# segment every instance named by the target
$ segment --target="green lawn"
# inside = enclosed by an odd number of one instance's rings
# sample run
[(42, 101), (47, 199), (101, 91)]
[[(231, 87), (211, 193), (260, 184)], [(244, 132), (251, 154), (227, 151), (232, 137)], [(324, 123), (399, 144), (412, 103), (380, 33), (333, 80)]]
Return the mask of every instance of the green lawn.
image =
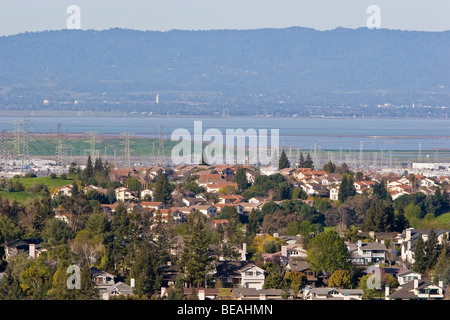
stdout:
[(73, 181), (69, 179), (65, 180), (58, 178), (53, 179), (49, 177), (38, 177), (34, 178), (22, 178), (12, 179), (16, 181), (19, 180), (24, 186), (26, 188), (34, 185), (41, 184), (47, 185), (49, 189), (54, 188), (58, 188), (72, 183)]
[(436, 219), (441, 223), (446, 224), (450, 226), (450, 212), (449, 212), (442, 214), (437, 217)]
[[(24, 185), (25, 189), (38, 184), (42, 184), (47, 185), (49, 190), (53, 188), (58, 188), (64, 186), (73, 182), (74, 181), (69, 179), (65, 180), (58, 178), (52, 179), (49, 177), (38, 177), (34, 178), (16, 178), (12, 180), (19, 181)], [(25, 190), (26, 191), (14, 191), (10, 192), (5, 190), (0, 190), (0, 196), (3, 198), (8, 198), (10, 201), (15, 200), (18, 202), (22, 202), (39, 197), (38, 193), (29, 192)]]
[(0, 191), (0, 196), (3, 198), (7, 198), (11, 201), (15, 200), (18, 202), (22, 202), (39, 197), (39, 194), (35, 193), (32, 193), (24, 191), (9, 192), (7, 191)]

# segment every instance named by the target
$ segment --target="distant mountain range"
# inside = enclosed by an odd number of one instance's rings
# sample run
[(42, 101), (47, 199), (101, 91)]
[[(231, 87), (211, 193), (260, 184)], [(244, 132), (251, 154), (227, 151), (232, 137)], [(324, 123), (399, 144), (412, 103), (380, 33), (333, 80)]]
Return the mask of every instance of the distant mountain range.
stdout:
[(326, 31), (297, 27), (282, 29), (192, 31), (176, 30), (165, 32), (113, 29), (102, 31), (63, 30), (21, 34), (0, 38), (0, 105), (2, 109), (103, 110), (144, 111), (198, 114), (222, 113), (225, 107), (232, 114), (287, 114), (336, 113), (337, 105), (345, 116), (346, 105), (354, 113), (364, 109), (366, 115), (379, 113), (379, 104), (417, 106), (407, 112), (418, 112), (418, 106), (449, 106), (450, 96), (450, 32), (419, 32), (392, 30), (346, 29), (342, 28)]

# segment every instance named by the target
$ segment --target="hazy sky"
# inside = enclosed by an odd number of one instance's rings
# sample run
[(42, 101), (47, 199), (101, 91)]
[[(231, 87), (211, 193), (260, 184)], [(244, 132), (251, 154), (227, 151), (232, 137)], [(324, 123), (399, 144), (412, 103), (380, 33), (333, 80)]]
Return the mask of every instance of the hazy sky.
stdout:
[(80, 9), (81, 29), (107, 29), (116, 27), (143, 30), (157, 30), (164, 31), (174, 29), (198, 30), (217, 29), (234, 29), (279, 28), (299, 26), (325, 30), (340, 27), (354, 28), (365, 27), (370, 14), (366, 12), (369, 5), (377, 5), (380, 9), (380, 18), (381, 28), (408, 30), (439, 31), (450, 30), (450, 0), (247, 0), (69, 0), (0, 0), (0, 35), (9, 35), (30, 31), (57, 30), (66, 28), (66, 21), (69, 16), (66, 12), (68, 5), (78, 5)]

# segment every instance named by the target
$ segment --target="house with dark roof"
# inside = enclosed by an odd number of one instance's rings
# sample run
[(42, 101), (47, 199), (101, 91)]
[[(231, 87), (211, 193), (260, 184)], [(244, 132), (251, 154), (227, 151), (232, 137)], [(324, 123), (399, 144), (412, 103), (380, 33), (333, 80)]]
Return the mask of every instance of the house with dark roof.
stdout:
[(439, 285), (436, 285), (431, 282), (426, 281), (417, 279), (412, 280), (414, 281), (410, 281), (400, 286), (399, 286), (397, 290), (390, 294), (386, 294), (386, 300), (440, 300), (444, 298), (444, 294), (443, 281), (439, 281)]
[[(398, 242), (401, 246), (401, 257), (403, 261), (413, 264), (415, 262), (414, 255), (415, 248), (415, 244), (419, 236), (422, 237), (423, 241), (427, 241), (430, 230), (416, 230), (413, 228), (408, 228), (403, 231), (399, 238)], [(450, 230), (439, 229), (441, 230), (433, 230), (437, 238), (438, 243), (441, 245), (445, 234), (447, 237), (447, 242), (450, 237)]]
[(220, 281), (225, 284), (232, 285), (233, 287), (250, 288), (262, 289), (264, 283), (265, 277), (265, 271), (257, 266), (253, 263), (248, 261), (216, 261), (214, 276), (215, 279)]
[(358, 240), (358, 243), (351, 243), (347, 244), (347, 246), (351, 256), (351, 260), (352, 264), (357, 265), (365, 265), (371, 263), (385, 263), (385, 257), (387, 249), (383, 242), (377, 243), (379, 242), (368, 242), (368, 243)]
[(316, 273), (308, 264), (305, 260), (291, 260), (287, 263), (286, 268), (286, 272), (291, 272), (295, 271), (304, 273), (306, 275), (307, 283), (308, 285), (312, 285), (314, 288), (318, 283), (319, 279), (317, 277)]

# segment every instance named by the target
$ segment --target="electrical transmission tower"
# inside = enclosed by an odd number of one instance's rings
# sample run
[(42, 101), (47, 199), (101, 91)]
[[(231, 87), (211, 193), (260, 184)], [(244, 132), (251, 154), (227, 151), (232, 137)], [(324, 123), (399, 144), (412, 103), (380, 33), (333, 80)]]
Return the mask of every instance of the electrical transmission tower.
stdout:
[(14, 160), (19, 160), (21, 152), (20, 153), (21, 137), (20, 121), (16, 120), (14, 123), (14, 145), (13, 156)]
[(90, 137), (89, 141), (90, 145), (90, 155), (92, 159), (98, 158), (99, 156), (99, 152), (100, 151), (96, 150), (96, 134), (95, 132), (91, 132), (89, 133)]
[(7, 157), (6, 140), (6, 130), (2, 130), (1, 133), (1, 141), (0, 139), (1, 145), (0, 149), (1, 157), (1, 162), (0, 164), (2, 168), (2, 170), (5, 170), (7, 166), (8, 161)]
[(24, 169), (25, 164), (29, 164), (29, 120), (24, 118), (23, 122), (22, 141), (22, 169)]
[(57, 123), (57, 132), (56, 151), (56, 165), (59, 166), (63, 166), (64, 164), (64, 152), (62, 132), (62, 123)]
[(122, 137), (123, 153), (123, 160), (122, 164), (124, 168), (129, 168), (131, 167), (130, 152), (130, 134), (127, 132), (126, 132), (122, 134), (123, 138)]
[(363, 141), (360, 141), (359, 159), (359, 167), (362, 168), (363, 164)]
[(160, 125), (159, 138), (159, 145), (157, 159), (158, 164), (162, 164), (161, 165), (165, 162), (165, 158), (164, 141), (164, 137), (165, 133), (164, 130), (164, 126)]

